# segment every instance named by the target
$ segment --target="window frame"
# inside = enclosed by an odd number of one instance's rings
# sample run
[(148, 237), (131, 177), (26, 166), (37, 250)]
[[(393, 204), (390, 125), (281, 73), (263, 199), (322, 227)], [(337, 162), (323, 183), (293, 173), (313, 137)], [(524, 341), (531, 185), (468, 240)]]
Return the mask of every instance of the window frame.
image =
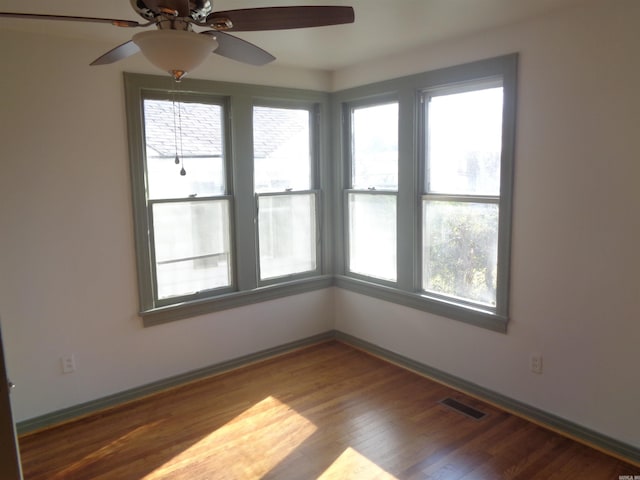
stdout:
[[(421, 223), (419, 232), (423, 233), (424, 205), (430, 201), (440, 201), (460, 204), (464, 203), (491, 204), (498, 206), (498, 229), (497, 242), (498, 248), (496, 277), (498, 286), (504, 285), (506, 272), (500, 268), (505, 259), (501, 258), (500, 249), (504, 247), (504, 238), (501, 242), (500, 217), (500, 211), (503, 203), (501, 199), (503, 188), (509, 188), (502, 182), (503, 166), (503, 155), (501, 151), (501, 164), (500, 168), (501, 180), (499, 191), (497, 195), (466, 193), (443, 193), (432, 191), (429, 184), (430, 180), (428, 169), (430, 159), (428, 153), (428, 107), (430, 98), (445, 95), (472, 92), (497, 87), (504, 88), (502, 76), (495, 76), (455, 83), (444, 86), (423, 89), (419, 95), (420, 100), (419, 125), (420, 156), (421, 182), (420, 213)], [(505, 288), (496, 288), (496, 306), (492, 307), (469, 299), (460, 298), (432, 291), (426, 291), (421, 287), (422, 294), (432, 299), (458, 304), (462, 307), (496, 312), (500, 311), (500, 303), (505, 301)], [(421, 254), (420, 261), (420, 273), (421, 283), (424, 283), (424, 272), (422, 268), (424, 264), (424, 259)], [(424, 239), (420, 234), (420, 244), (423, 245)], [(504, 134), (504, 107), (503, 109), (503, 136)], [(505, 96), (503, 92), (503, 102)]]
[(229, 103), (226, 97), (219, 95), (207, 95), (191, 92), (179, 92), (179, 94), (157, 90), (142, 90), (140, 99), (142, 112), (141, 122), (142, 134), (142, 159), (141, 172), (146, 192), (149, 192), (147, 169), (146, 143), (144, 136), (145, 125), (144, 110), (144, 100), (152, 100), (173, 101), (187, 103), (192, 102), (220, 106), (222, 110), (222, 125), (223, 137), (222, 141), (225, 190), (223, 194), (191, 198), (190, 197), (150, 198), (145, 194), (145, 214), (143, 218), (147, 224), (148, 238), (148, 249), (144, 250), (143, 263), (149, 265), (150, 285), (144, 285), (152, 299), (145, 297), (146, 305), (161, 307), (193, 301), (231, 292), (236, 288), (236, 275), (233, 258), (230, 269), (230, 285), (211, 289), (200, 292), (175, 296), (167, 298), (158, 298), (158, 284), (153, 206), (157, 204), (200, 202), (215, 200), (221, 200), (228, 201), (228, 218), (231, 244), (234, 238), (233, 221), (233, 198), (230, 187), (232, 183), (232, 170), (230, 164), (230, 136), (226, 133), (230, 127)]
[(151, 202), (147, 197), (143, 99), (155, 96), (170, 98), (175, 86), (171, 77), (128, 73), (124, 73), (125, 99), (128, 132), (136, 264), (138, 281), (139, 312), (145, 327), (328, 287), (332, 285), (330, 254), (332, 230), (325, 215), (332, 207), (330, 196), (318, 194), (319, 203), (317, 220), (322, 237), (316, 271), (300, 277), (284, 277), (265, 285), (258, 281), (257, 209), (253, 181), (252, 109), (254, 102), (268, 101), (285, 105), (313, 105), (318, 117), (316, 124), (316, 190), (320, 192), (328, 185), (331, 171), (327, 158), (329, 149), (329, 94), (315, 91), (189, 79), (182, 80), (176, 98), (213, 98), (224, 101), (226, 106), (225, 134), (225, 172), (227, 186), (225, 198), (230, 198), (230, 224), (233, 264), (232, 288), (215, 289), (184, 297), (173, 297), (168, 301), (159, 301), (155, 299), (152, 255)]
[[(254, 184), (254, 192), (256, 213), (256, 220), (257, 270), (258, 286), (265, 286), (272, 285), (286, 281), (294, 281), (320, 274), (322, 267), (322, 223), (323, 213), (321, 198), (320, 181), (321, 164), (320, 157), (320, 123), (321, 117), (319, 104), (315, 103), (292, 100), (256, 98), (252, 107), (259, 107), (279, 109), (307, 110), (309, 114), (309, 123), (310, 169), (309, 188), (300, 190), (288, 189), (281, 191), (274, 191), (256, 192)], [(261, 197), (274, 196), (285, 196), (308, 195), (314, 195), (316, 214), (315, 218), (316, 268), (312, 270), (261, 279), (259, 223), (259, 202)]]
[[(344, 251), (344, 270), (352, 277), (367, 281), (371, 279), (383, 285), (394, 287), (398, 282), (398, 268), (396, 255), (396, 279), (392, 280), (368, 275), (350, 270), (351, 258), (350, 220), (351, 216), (349, 197), (352, 195), (391, 196), (395, 197), (396, 215), (396, 231), (398, 227), (398, 206), (399, 180), (396, 189), (378, 189), (372, 186), (366, 188), (355, 188), (353, 184), (355, 167), (354, 156), (354, 146), (353, 142), (354, 136), (354, 111), (358, 109), (393, 104), (399, 104), (397, 95), (385, 94), (362, 98), (342, 104), (342, 118), (344, 145), (343, 151), (345, 156), (344, 169), (345, 186), (342, 196), (342, 208), (344, 219), (342, 240)], [(396, 233), (396, 251), (397, 247), (398, 236)], [(399, 170), (399, 157), (396, 164)]]
[[(142, 97), (145, 92), (166, 92), (175, 89), (171, 77), (124, 73), (124, 80), (133, 212), (133, 225), (140, 311), (144, 327), (319, 289), (335, 286), (499, 332), (506, 332), (509, 315), (509, 284), (518, 53), (502, 56), (375, 83), (331, 93), (287, 88), (187, 79), (181, 81), (180, 92), (224, 97), (229, 105), (229, 135), (226, 153), (230, 167), (226, 170), (229, 180), (227, 193), (232, 197), (230, 227), (232, 231), (235, 270), (233, 291), (162, 306), (154, 304), (150, 279), (149, 222), (143, 158), (144, 152)], [(426, 295), (421, 290), (421, 204), (423, 168), (420, 134), (420, 96), (425, 90), (489, 78), (502, 77), (504, 90), (498, 264), (501, 294), (495, 309), (487, 309)], [(308, 102), (317, 106), (317, 190), (320, 255), (318, 272), (309, 276), (278, 278), (276, 282), (260, 283), (258, 270), (257, 203), (253, 179), (252, 106), (264, 102), (274, 106)], [(344, 111), (344, 104), (384, 102), (390, 98), (399, 102), (398, 143), (397, 237), (397, 281), (392, 283), (347, 272), (347, 212), (345, 208), (350, 182)]]
[[(399, 163), (397, 221), (397, 248), (398, 280), (396, 286), (374, 278), (351, 274), (348, 270), (348, 243), (338, 245), (335, 283), (339, 287), (495, 331), (506, 332), (509, 318), (509, 286), (514, 155), (515, 151), (515, 136), (518, 53), (506, 55), (353, 88), (338, 92), (333, 95), (334, 124), (341, 125), (333, 130), (337, 145), (333, 150), (340, 163), (337, 182), (344, 191), (350, 186), (350, 159), (348, 149), (350, 140), (345, 113), (348, 105), (379, 98), (397, 98), (399, 102)], [(425, 153), (423, 104), (424, 92), (475, 84), (497, 78), (502, 80), (503, 104), (502, 145), (498, 232), (498, 280), (496, 306), (492, 308), (422, 291), (422, 198), (425, 191)], [(348, 211), (340, 211), (336, 224), (344, 239)]]

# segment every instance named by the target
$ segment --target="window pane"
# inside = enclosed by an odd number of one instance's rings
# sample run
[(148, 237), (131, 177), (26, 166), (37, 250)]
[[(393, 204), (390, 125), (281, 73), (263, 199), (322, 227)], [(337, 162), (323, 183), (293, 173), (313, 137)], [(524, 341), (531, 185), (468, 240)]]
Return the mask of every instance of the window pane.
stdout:
[(398, 104), (393, 102), (388, 104), (356, 108), (352, 112), (352, 188), (357, 189), (366, 189), (371, 188), (393, 190), (397, 190), (398, 186)]
[(388, 194), (381, 195), (362, 193), (349, 193), (349, 271), (386, 280), (395, 281), (397, 276), (396, 259), (396, 196)]
[(260, 275), (261, 279), (265, 279), (316, 270), (316, 241), (315, 194), (294, 194), (293, 195), (259, 196), (259, 233)]
[(489, 305), (496, 305), (497, 246), (498, 228), (498, 204), (434, 201), (424, 200), (423, 205), (423, 290)]
[(500, 165), (502, 134), (502, 113), (503, 89), (500, 87), (432, 97), (428, 103), (428, 193), (448, 193), (478, 195), (500, 195)]
[(308, 110), (277, 108), (255, 106), (253, 110), (254, 170), (255, 192), (269, 192), (290, 190), (311, 190), (311, 162), (310, 115)]
[[(212, 196), (224, 194), (226, 189), (223, 152), (223, 110), (220, 105), (180, 102), (173, 102), (169, 100), (153, 100), (145, 99), (144, 107), (148, 194), (149, 199), (185, 198), (196, 196)], [(185, 169), (186, 175), (180, 175), (181, 168)], [(177, 153), (180, 160), (178, 164), (175, 163)]]
[(159, 299), (176, 296), (192, 294), (202, 291), (231, 285), (231, 268), (229, 214), (229, 202), (225, 200), (209, 201), (152, 204), (156, 270), (157, 274), (157, 295)]

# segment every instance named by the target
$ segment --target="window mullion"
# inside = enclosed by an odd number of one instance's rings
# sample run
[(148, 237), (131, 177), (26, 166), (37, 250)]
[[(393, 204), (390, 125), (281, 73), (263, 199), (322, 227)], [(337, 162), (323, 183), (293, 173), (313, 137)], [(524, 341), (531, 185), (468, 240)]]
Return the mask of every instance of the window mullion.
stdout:
[(230, 103), (231, 115), (230, 123), (231, 129), (232, 159), (231, 164), (233, 180), (232, 184), (234, 200), (235, 253), (236, 275), (235, 282), (238, 290), (250, 290), (256, 288), (258, 284), (257, 273), (257, 212), (255, 207), (253, 161), (253, 136), (243, 135), (239, 132), (253, 132), (252, 119), (253, 100), (250, 96), (233, 96)]
[(419, 290), (420, 280), (420, 255), (418, 230), (419, 222), (419, 205), (417, 201), (419, 172), (418, 171), (418, 159), (416, 135), (416, 121), (417, 117), (416, 104), (416, 96), (413, 89), (401, 89), (398, 94), (399, 109), (398, 126), (398, 186), (397, 209), (397, 287), (405, 291), (413, 292)]

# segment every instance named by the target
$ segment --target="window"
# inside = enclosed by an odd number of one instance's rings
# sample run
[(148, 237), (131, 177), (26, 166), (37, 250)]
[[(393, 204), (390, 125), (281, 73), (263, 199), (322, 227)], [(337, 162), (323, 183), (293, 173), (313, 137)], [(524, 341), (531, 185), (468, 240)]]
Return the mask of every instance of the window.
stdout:
[(495, 307), (497, 287), (498, 227), (500, 195), (500, 165), (502, 138), (503, 89), (501, 79), (492, 82), (456, 87), (452, 90), (436, 90), (427, 92), (422, 96), (426, 129), (422, 134), (425, 141), (425, 190), (422, 200), (422, 266), (422, 289), (429, 293), (484, 306)]
[(225, 177), (224, 130), (224, 106), (220, 103), (205, 103), (200, 99), (189, 102), (170, 99), (144, 98), (143, 106), (149, 217), (151, 226), (150, 251), (155, 282), (154, 299), (158, 305), (174, 302), (180, 298), (197, 296), (209, 290), (232, 287), (230, 222), (230, 204)]
[(313, 272), (317, 269), (317, 192), (313, 191), (314, 175), (313, 169), (314, 161), (312, 130), (312, 113), (309, 109), (281, 108), (266, 106), (253, 106), (254, 181), (258, 205), (259, 269), (261, 281)]
[(125, 74), (140, 306), (140, 313), (146, 326), (331, 286), (330, 265), (327, 261), (328, 235), (321, 227), (327, 222), (320, 212), (329, 211), (330, 197), (321, 193), (330, 168), (319, 152), (327, 152), (328, 135), (321, 131), (320, 117), (328, 110), (328, 93), (192, 80), (181, 81), (179, 90), (167, 77)]
[(490, 59), (355, 88), (333, 94), (334, 110), (343, 116), (333, 120), (345, 126), (333, 132), (341, 139), (342, 181), (345, 190), (344, 217), (337, 225), (342, 225), (345, 243), (338, 251), (337, 286), (498, 331), (505, 331), (508, 318), (509, 265), (512, 179), (514, 145), (517, 54)]
[(352, 273), (373, 277), (395, 283), (397, 276), (396, 251), (396, 220), (398, 177), (398, 102), (349, 107), (349, 138), (351, 166), (350, 177), (351, 188), (347, 191), (348, 221), (347, 241), (348, 245), (348, 270)]
[(332, 93), (185, 79), (179, 89), (166, 77), (125, 74), (140, 312), (147, 326), (334, 285), (496, 331), (505, 331), (508, 318), (512, 184), (514, 156), (517, 55), (512, 54)]

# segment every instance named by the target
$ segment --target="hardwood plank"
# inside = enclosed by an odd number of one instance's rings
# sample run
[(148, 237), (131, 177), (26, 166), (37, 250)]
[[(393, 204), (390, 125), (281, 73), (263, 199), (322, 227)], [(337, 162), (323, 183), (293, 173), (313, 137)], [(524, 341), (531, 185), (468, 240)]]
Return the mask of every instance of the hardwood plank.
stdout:
[[(640, 473), (640, 469), (542, 428), (454, 390), (334, 340), (179, 387), (53, 428), (19, 438), (25, 480), (90, 479), (146, 480), (165, 479), (326, 479), (342, 478), (419, 479), (533, 479), (570, 478), (608, 479)], [(472, 419), (437, 403), (449, 396), (489, 414), (481, 420)]]

